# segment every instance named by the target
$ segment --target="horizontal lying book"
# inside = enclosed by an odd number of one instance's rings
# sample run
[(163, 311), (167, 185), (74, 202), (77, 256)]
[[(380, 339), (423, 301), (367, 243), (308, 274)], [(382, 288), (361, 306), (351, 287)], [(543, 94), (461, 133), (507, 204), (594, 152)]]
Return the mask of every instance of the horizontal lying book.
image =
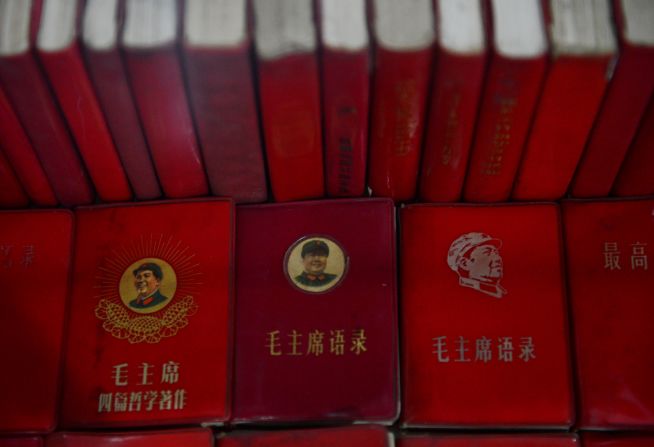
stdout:
[(384, 428), (377, 426), (364, 426), (338, 428), (281, 430), (272, 432), (256, 432), (238, 431), (225, 435), (218, 435), (217, 442), (217, 447), (330, 447), (334, 446), (345, 447), (393, 447), (393, 435)]
[(454, 434), (446, 435), (442, 434), (438, 435), (411, 435), (401, 436), (397, 439), (396, 443), (398, 447), (528, 447), (579, 447), (579, 440), (577, 436), (573, 434), (479, 434), (456, 435)]
[(649, 447), (654, 444), (654, 435), (648, 434), (629, 433), (625, 432), (619, 433), (603, 433), (583, 432), (582, 437), (584, 447)]
[(22, 437), (20, 438), (0, 438), (0, 447), (43, 447), (43, 441), (41, 438), (31, 437)]
[(187, 429), (133, 432), (123, 433), (104, 433), (100, 432), (86, 433), (69, 433), (63, 432), (50, 435), (47, 440), (46, 447), (113, 447), (117, 445), (124, 447), (208, 447), (214, 447), (211, 429), (189, 428)]

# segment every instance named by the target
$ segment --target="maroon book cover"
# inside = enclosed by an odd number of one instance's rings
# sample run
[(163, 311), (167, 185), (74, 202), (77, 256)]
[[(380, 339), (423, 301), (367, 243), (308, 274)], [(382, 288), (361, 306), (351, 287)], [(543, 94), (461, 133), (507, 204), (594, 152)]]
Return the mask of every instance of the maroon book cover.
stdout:
[(0, 302), (0, 356), (2, 363), (0, 370), (0, 383), (2, 387), (0, 402), (0, 432), (47, 432), (54, 429), (63, 347), (64, 317), (69, 285), (69, 269), (71, 260), (73, 219), (70, 211), (49, 211), (0, 212), (0, 283), (2, 287), (2, 298)]
[(26, 207), (28, 203), (28, 199), (12, 168), (1, 151), (0, 152), (0, 208), (17, 208)]
[(583, 429), (654, 429), (654, 387), (651, 379), (654, 375), (654, 326), (651, 321), (654, 310), (651, 285), (654, 280), (654, 269), (650, 267), (654, 238), (654, 199), (623, 201), (568, 201), (563, 204), (569, 287), (575, 337), (580, 419), (577, 424)]
[(213, 447), (213, 436), (210, 429), (202, 428), (190, 429), (133, 432), (127, 433), (103, 433), (99, 432), (91, 433), (55, 433), (47, 438), (45, 447), (150, 447)]
[(585, 432), (582, 434), (583, 446), (586, 447), (651, 447), (654, 443), (654, 434), (643, 434), (622, 432), (620, 433), (601, 433)]
[(203, 423), (221, 423), (229, 417), (231, 386), (231, 297), (233, 230), (233, 205), (231, 201), (214, 199), (171, 202), (148, 202), (138, 205), (88, 207), (76, 209), (76, 247), (69, 315), (63, 397), (60, 416), (63, 428), (76, 428)]
[(572, 434), (484, 434), (482, 435), (408, 435), (399, 437), (396, 441), (397, 447), (578, 447), (580, 444), (578, 437)]
[(384, 199), (354, 199), (242, 207), (237, 210), (236, 351), (234, 421), (265, 423), (359, 421), (393, 422), (398, 412), (397, 331), (395, 280), (395, 242), (394, 209), (391, 201)]
[(379, 426), (363, 426), (302, 430), (287, 430), (271, 432), (238, 432), (217, 437), (217, 447), (331, 447), (335, 446), (342, 447), (393, 447), (393, 435), (384, 428)]
[(0, 438), (0, 447), (41, 447), (44, 446), (42, 438), (32, 437), (27, 438)]
[(404, 208), (401, 215), (401, 247), (403, 394), (402, 425), (410, 427), (432, 426), (443, 427), (505, 428), (568, 427), (573, 423), (572, 374), (569, 347), (559, 210), (555, 204), (533, 205), (462, 206), (450, 205), (415, 205)]

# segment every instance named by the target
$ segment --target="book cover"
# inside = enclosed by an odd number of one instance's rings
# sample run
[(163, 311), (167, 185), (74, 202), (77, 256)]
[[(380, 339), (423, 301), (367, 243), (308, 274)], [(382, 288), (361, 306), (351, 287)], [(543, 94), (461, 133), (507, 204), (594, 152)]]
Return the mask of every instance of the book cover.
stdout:
[(0, 152), (0, 208), (17, 208), (26, 207), (29, 203), (28, 199), (11, 166), (1, 151)]
[(216, 0), (206, 0), (185, 3), (183, 51), (191, 103), (211, 190), (214, 195), (232, 197), (237, 203), (260, 202), (267, 200), (267, 186), (255, 91), (255, 84), (250, 56), (251, 43), (248, 32), (247, 13), (247, 4), (245, 0), (220, 1)]
[(69, 289), (69, 271), (71, 262), (73, 217), (70, 212), (63, 210), (0, 212), (0, 282), (2, 286), (2, 298), (0, 302), (0, 356), (3, 360), (0, 372), (0, 383), (2, 387), (0, 403), (0, 433), (42, 433), (52, 431), (55, 427), (62, 357), (65, 308)]
[(26, 437), (22, 438), (0, 438), (0, 447), (43, 447), (43, 442), (41, 438), (33, 437)]
[(340, 422), (369, 421), (392, 423), (398, 412), (398, 369), (395, 263), (394, 209), (391, 201), (386, 199), (342, 200), (240, 207), (237, 212), (236, 329), (234, 423)]
[(543, 89), (512, 195), (515, 200), (556, 200), (561, 198), (567, 191), (582, 154), (605, 92), (617, 52), (615, 37), (612, 27), (609, 0), (585, 0), (581, 1), (561, 0), (550, 0), (549, 5), (549, 28), (552, 45), (552, 54), (550, 67)]
[(32, 52), (35, 46), (41, 10), (41, 0), (0, 3), (0, 33), (13, 38), (0, 39), (0, 78), (7, 96), (26, 132), (38, 157), (59, 202), (66, 207), (91, 203), (94, 199), (94, 193), (86, 172), (69, 132), (35, 56)]
[(582, 437), (584, 447), (649, 447), (654, 444), (654, 435), (650, 434), (626, 433), (627, 432), (617, 433), (603, 433), (583, 432)]
[(436, 1), (437, 41), (435, 70), (433, 75), (424, 151), (421, 163), (419, 196), (423, 201), (440, 202), (458, 201), (461, 197), (477, 114), (486, 65), (486, 42), (482, 1), (477, 0)]
[(235, 432), (217, 438), (217, 447), (330, 447), (334, 446), (345, 447), (393, 447), (392, 434), (388, 433), (385, 428), (378, 426), (364, 426), (335, 428), (292, 430), (286, 430), (271, 432)]
[(85, 5), (81, 31), (82, 47), (89, 75), (119, 156), (136, 199), (140, 200), (155, 199), (161, 197), (161, 190), (129, 85), (124, 61), (121, 56), (118, 44), (118, 39), (122, 30), (124, 12), (118, 0), (87, 0)]
[(585, 429), (651, 429), (654, 425), (654, 388), (650, 379), (654, 374), (654, 327), (651, 323), (651, 316), (654, 311), (651, 289), (654, 272), (649, 266), (654, 240), (654, 199), (625, 201), (567, 201), (563, 203), (566, 245), (568, 278), (576, 351), (579, 427)]
[(179, 18), (178, 3), (173, 0), (127, 0), (125, 25), (120, 38), (120, 44), (125, 57), (128, 76), (143, 128), (163, 192), (168, 198), (183, 198), (206, 195), (209, 191), (202, 158), (198, 145), (185, 90), (181, 64), (177, 47), (180, 23)]
[(63, 428), (162, 425), (223, 422), (229, 417), (231, 380), (231, 302), (233, 207), (231, 201), (214, 199), (204, 201), (152, 202), (135, 205), (88, 207), (76, 209), (76, 247), (72, 290), (69, 309), (61, 423)]
[(531, 205), (466, 206), (446, 205), (415, 205), (404, 208), (401, 214), (401, 284), (402, 308), (403, 404), (402, 425), (407, 427), (480, 428), (504, 428), (569, 427), (573, 420), (572, 374), (570, 365), (559, 209), (555, 204)]
[(368, 173), (368, 186), (374, 196), (390, 197), (395, 201), (405, 201), (413, 199), (417, 190), (419, 166), (433, 56), (433, 43), (435, 38), (433, 8), (431, 0), (422, 0), (405, 3), (388, 0), (374, 0), (373, 5), (372, 31), (375, 41), (374, 57), (375, 67), (372, 91), (369, 168)]
[(542, 9), (539, 0), (490, 0), (492, 22), (489, 31), (489, 64), (486, 75), (464, 189), (463, 198), (469, 202), (496, 202), (507, 201), (510, 195), (536, 104), (541, 91), (542, 81), (546, 70), (548, 45), (544, 25)]
[(313, 18), (312, 0), (255, 0), (253, 4), (255, 21), (255, 44), (258, 61), (259, 98), (270, 182), (274, 199), (279, 202), (321, 197), (325, 195), (319, 75), (317, 56), (317, 38)]
[(599, 197), (608, 196), (630, 145), (633, 140), (654, 89), (654, 29), (651, 25), (654, 21), (654, 3), (635, 0), (615, 0), (613, 4), (614, 17), (620, 46), (619, 57), (599, 113), (571, 187), (571, 194), (575, 197)]
[(370, 92), (370, 54), (366, 16), (366, 4), (364, 0), (351, 1), (323, 0), (320, 3), (321, 58), (325, 153), (327, 194), (331, 197), (355, 197), (364, 195), (367, 161), (369, 96)]
[(104, 433), (100, 432), (86, 433), (68, 433), (64, 432), (52, 434), (47, 438), (46, 447), (113, 447), (117, 445), (124, 447), (198, 447), (213, 447), (213, 436), (211, 430), (206, 428), (190, 428), (186, 429), (121, 433)]
[(402, 436), (397, 439), (396, 443), (398, 447), (578, 447), (580, 442), (577, 436), (573, 434), (508, 434), (504, 435), (500, 434), (464, 435), (442, 435), (424, 435)]

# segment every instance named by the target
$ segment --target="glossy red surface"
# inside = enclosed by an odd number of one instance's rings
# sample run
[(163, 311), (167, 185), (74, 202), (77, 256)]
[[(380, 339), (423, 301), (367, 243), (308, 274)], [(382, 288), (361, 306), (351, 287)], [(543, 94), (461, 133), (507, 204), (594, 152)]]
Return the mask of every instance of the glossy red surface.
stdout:
[(331, 447), (335, 446), (342, 447), (392, 447), (389, 436), (385, 428), (377, 426), (359, 426), (353, 427), (302, 430), (289, 430), (264, 433), (244, 432), (229, 434), (224, 437), (217, 437), (217, 447)]
[(524, 434), (508, 434), (502, 435), (498, 434), (494, 435), (483, 434), (475, 435), (470, 434), (464, 435), (420, 435), (400, 437), (396, 440), (397, 447), (575, 447), (581, 445), (576, 435), (568, 434), (536, 434), (532, 435)]
[(26, 207), (28, 203), (28, 199), (21, 185), (16, 177), (12, 168), (1, 151), (0, 153), (0, 207), (5, 208), (17, 208)]
[(651, 447), (654, 443), (654, 435), (650, 434), (618, 433), (598, 433), (586, 432), (582, 434), (583, 447)]
[(29, 438), (0, 438), (0, 447), (43, 447), (43, 442), (41, 438), (31, 437)]
[(213, 447), (213, 442), (211, 429), (189, 429), (152, 432), (110, 433), (59, 433), (51, 435), (46, 442), (46, 447), (172, 447)]

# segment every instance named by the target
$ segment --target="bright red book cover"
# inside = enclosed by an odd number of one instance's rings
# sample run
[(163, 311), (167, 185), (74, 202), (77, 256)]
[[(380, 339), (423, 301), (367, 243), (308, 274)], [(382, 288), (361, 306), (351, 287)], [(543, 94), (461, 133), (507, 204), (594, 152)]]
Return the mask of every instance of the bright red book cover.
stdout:
[[(211, 190), (214, 195), (233, 197), (236, 203), (263, 202), (268, 198), (266, 177), (255, 92), (255, 84), (250, 56), (251, 43), (247, 31), (246, 1), (232, 2), (238, 6), (231, 9), (220, 2), (186, 2), (185, 25), (183, 51), (191, 103)], [(221, 28), (226, 30), (230, 24), (237, 30), (233, 33), (219, 32)], [(220, 17), (221, 22), (216, 23), (216, 17)]]
[(357, 426), (351, 427), (302, 430), (289, 430), (270, 432), (236, 432), (223, 436), (219, 436), (217, 440), (217, 447), (331, 447), (335, 446), (342, 447), (393, 447), (392, 436), (385, 428), (378, 426)]
[(114, 447), (118, 445), (124, 447), (213, 447), (213, 436), (210, 429), (190, 428), (185, 429), (162, 431), (147, 431), (124, 433), (57, 433), (47, 437), (46, 447)]
[(182, 198), (207, 195), (209, 191), (202, 158), (198, 145), (185, 90), (180, 59), (177, 52), (178, 26), (178, 4), (172, 0), (140, 2), (127, 0), (126, 21), (122, 34), (121, 42), (133, 94), (158, 176), (165, 195), (171, 198)]
[(651, 317), (654, 312), (651, 284), (654, 279), (654, 270), (650, 266), (654, 236), (654, 199), (623, 201), (567, 201), (563, 203), (567, 255), (568, 279), (575, 337), (580, 418), (578, 425), (583, 429), (650, 429), (654, 427), (654, 389), (651, 379), (654, 375), (654, 328)]
[(231, 367), (231, 334), (230, 303), (232, 268), (233, 204), (226, 200), (196, 200), (181, 202), (152, 202), (136, 205), (88, 207), (76, 209), (76, 247), (72, 294), (70, 304), (61, 425), (66, 428), (155, 425), (226, 421), (230, 411)]
[(41, 438), (31, 437), (29, 438), (0, 438), (0, 447), (43, 447), (43, 442)]
[[(634, 29), (641, 23), (650, 23), (649, 28), (654, 18), (654, 5), (647, 2), (640, 2), (615, 0), (613, 10), (620, 46), (620, 55), (586, 148), (572, 184), (571, 192), (574, 197), (599, 197), (608, 196), (629, 147), (635, 135), (654, 88), (654, 33), (650, 32), (647, 41), (634, 34)], [(634, 5), (636, 9), (624, 9), (629, 4)]]
[(26, 207), (28, 204), (28, 199), (12, 168), (1, 151), (0, 152), (0, 208), (14, 208)]
[(560, 227), (558, 207), (552, 203), (539, 205), (463, 206), (413, 205), (403, 209), (401, 216), (401, 276), (403, 344), (403, 413), (401, 420), (404, 426), (533, 428), (538, 427), (569, 427), (573, 419), (572, 375), (569, 355)]
[(73, 219), (70, 212), (64, 210), (46, 211), (0, 212), (0, 282), (2, 286), (2, 298), (0, 302), (0, 345), (2, 397), (0, 401), (0, 432), (42, 433), (54, 430), (63, 347), (64, 317), (69, 284), (69, 269), (71, 261)]
[(572, 434), (535, 434), (531, 435), (523, 434), (487, 434), (483, 435), (426, 435), (400, 436), (396, 441), (397, 447), (578, 447), (580, 444), (578, 437)]
[(0, 149), (5, 155), (25, 191), (33, 203), (40, 206), (57, 206), (57, 201), (45, 173), (23, 128), (2, 89), (0, 87)]
[(395, 229), (393, 203), (386, 199), (360, 199), (242, 207), (237, 211), (237, 263), (236, 354), (234, 409), (234, 421), (263, 423), (373, 421), (390, 424), (396, 417), (398, 409), (397, 330), (395, 275)]
[(582, 434), (583, 446), (586, 447), (651, 447), (654, 443), (654, 435), (650, 434), (616, 433), (601, 433), (585, 432)]

